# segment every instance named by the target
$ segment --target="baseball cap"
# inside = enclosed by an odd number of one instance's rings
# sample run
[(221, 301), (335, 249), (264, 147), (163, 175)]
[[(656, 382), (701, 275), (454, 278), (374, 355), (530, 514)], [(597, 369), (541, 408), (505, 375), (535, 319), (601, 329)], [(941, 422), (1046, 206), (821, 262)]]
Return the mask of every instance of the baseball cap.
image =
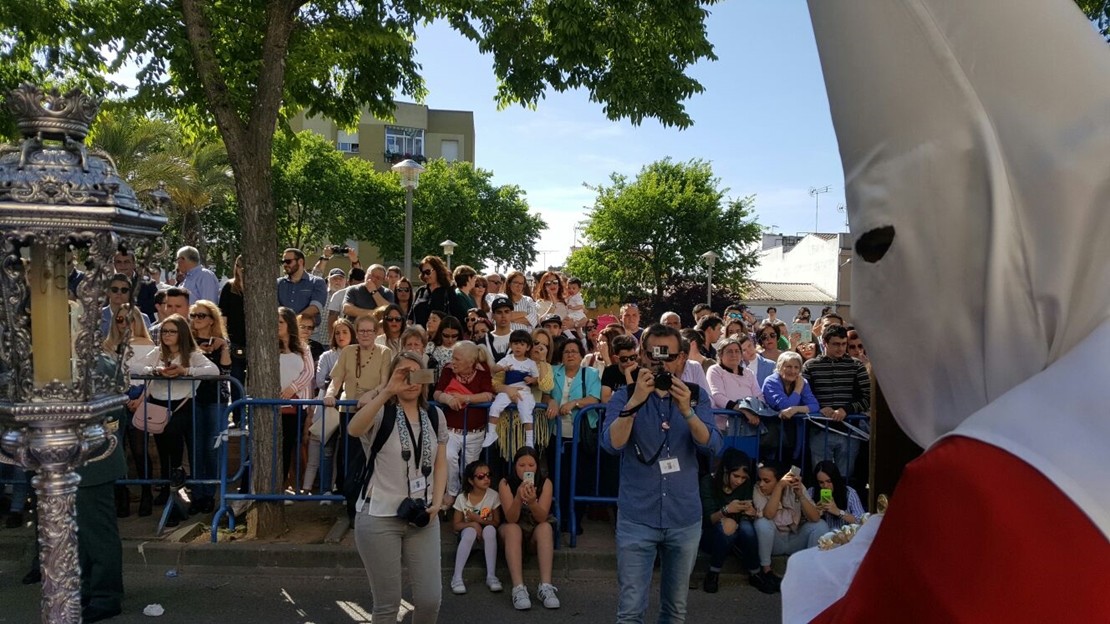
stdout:
[(338, 276), (342, 277), (346, 277), (346, 273), (342, 269), (338, 268), (334, 268), (329, 271), (328, 276), (329, 278)]
[(514, 307), (508, 297), (496, 297), (491, 303), (490, 307), (491, 311), (495, 311), (500, 308), (505, 307), (512, 308)]
[(549, 323), (556, 323), (560, 325), (562, 324), (562, 320), (560, 316), (556, 314), (549, 314), (544, 316), (541, 320), (540, 325), (545, 325)]

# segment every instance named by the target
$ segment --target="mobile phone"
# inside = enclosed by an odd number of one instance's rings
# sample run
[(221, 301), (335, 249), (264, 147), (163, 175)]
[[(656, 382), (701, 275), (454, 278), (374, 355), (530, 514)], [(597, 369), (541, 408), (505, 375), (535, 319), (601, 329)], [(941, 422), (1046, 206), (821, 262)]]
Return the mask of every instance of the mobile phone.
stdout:
[(527, 483), (534, 484), (535, 477), (535, 473), (531, 471), (528, 471), (523, 473), (523, 482)]
[(820, 491), (820, 497), (819, 502), (823, 504), (830, 504), (833, 500), (833, 493), (831, 489), (823, 488)]
[(434, 381), (434, 373), (433, 369), (418, 369), (416, 370), (412, 370), (408, 375), (408, 383), (413, 384), (432, 384)]
[(795, 478), (800, 477), (801, 471), (800, 467), (795, 466), (791, 466), (790, 471), (789, 469), (789, 474), (795, 477)]

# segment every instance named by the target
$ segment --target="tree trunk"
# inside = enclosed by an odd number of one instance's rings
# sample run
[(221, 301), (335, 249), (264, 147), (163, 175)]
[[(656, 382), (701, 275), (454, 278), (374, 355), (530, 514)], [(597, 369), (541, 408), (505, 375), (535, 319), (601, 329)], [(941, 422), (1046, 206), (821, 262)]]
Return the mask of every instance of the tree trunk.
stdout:
[[(249, 374), (248, 393), (254, 397), (278, 397), (280, 392), (279, 355), (276, 336), (277, 316), (276, 267), (279, 255), (272, 200), (271, 173), (269, 158), (262, 162), (258, 155), (252, 155), (238, 169), (236, 183), (241, 219), (244, 272), (246, 277), (245, 300), (246, 317), (252, 321), (247, 324)], [(271, 408), (256, 409), (251, 425), (252, 488), (255, 493), (279, 493), (284, 485), (284, 475), (274, 476), (279, 467), (271, 462), (275, 448), (281, 449), (281, 422), (275, 424)], [(248, 515), (248, 536), (261, 538), (279, 536), (285, 529), (282, 503), (255, 503)], [(271, 483), (277, 483), (276, 492)]]

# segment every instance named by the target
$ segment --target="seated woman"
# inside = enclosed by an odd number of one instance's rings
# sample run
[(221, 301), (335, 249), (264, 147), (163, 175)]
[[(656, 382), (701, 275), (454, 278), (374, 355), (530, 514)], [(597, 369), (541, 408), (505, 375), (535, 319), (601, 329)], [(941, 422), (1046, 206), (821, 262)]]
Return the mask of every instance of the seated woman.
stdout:
[(727, 555), (739, 548), (744, 567), (749, 571), (749, 583), (764, 593), (775, 593), (779, 588), (778, 579), (772, 572), (769, 564), (762, 569), (759, 563), (757, 537), (754, 523), (760, 516), (753, 503), (752, 461), (748, 455), (738, 449), (730, 448), (725, 450), (715, 472), (706, 476), (701, 480), (700, 489), (704, 521), (701, 548), (710, 554), (710, 564), (702, 588), (708, 593), (717, 593), (719, 585), (719, 573)]
[(482, 542), (486, 566), (486, 584), (491, 592), (502, 592), (502, 586), (495, 573), (497, 550), (496, 530), (501, 520), (499, 493), (491, 487), (491, 474), (489, 466), (479, 459), (465, 465), (462, 495), (452, 504), (454, 510), (453, 529), (460, 535), (451, 587), (454, 594), (466, 594), (466, 587), (462, 577), (463, 569), (476, 541)]
[[(556, 456), (555, 444), (562, 443), (561, 474), (566, 476), (563, 483), (569, 484), (569, 477), (571, 473), (571, 443), (574, 437), (573, 421), (580, 409), (600, 401), (602, 387), (599, 374), (594, 368), (582, 366), (582, 346), (579, 342), (567, 341), (556, 348), (555, 360), (560, 363), (553, 367), (553, 387), (545, 398), (548, 406), (545, 416), (554, 423), (558, 418), (556, 429), (552, 436), (547, 455), (549, 470), (554, 471)], [(593, 494), (592, 477), (597, 474), (599, 411), (590, 411), (580, 426), (580, 441), (578, 464), (578, 487), (581, 494)], [(560, 490), (560, 509), (571, 510), (569, 485)], [(585, 510), (585, 504), (575, 505), (579, 531)], [(562, 518), (564, 525), (561, 529), (569, 531), (569, 513), (563, 513)]]
[(771, 420), (764, 423), (767, 428), (768, 445), (778, 446), (781, 435), (782, 453), (780, 457), (776, 447), (774, 455), (781, 459), (792, 456), (796, 441), (796, 427), (787, 425), (784, 421), (791, 420), (795, 415), (819, 412), (819, 405), (807, 381), (801, 375), (802, 359), (800, 355), (792, 351), (782, 352), (776, 363), (776, 371), (765, 380), (762, 388), (764, 399), (769, 408), (778, 413), (780, 421)]
[(484, 409), (468, 407), (472, 403), (486, 403), (494, 399), (491, 377), (486, 351), (471, 342), (463, 340), (455, 346), (450, 363), (444, 368), (433, 395), (436, 401), (444, 407), (448, 429), (447, 459), (448, 475), (445, 504), (451, 506), (464, 483), (460, 481), (461, 468), (479, 459), (487, 423), (487, 413)]
[[(734, 338), (726, 338), (717, 344), (718, 363), (710, 367), (706, 375), (714, 409), (738, 409), (743, 401), (750, 398), (763, 398), (754, 373), (745, 369), (741, 364), (742, 352), (741, 340)], [(741, 420), (733, 416), (734, 426), (730, 427), (729, 416), (718, 414), (716, 418), (717, 428), (731, 435), (749, 436), (763, 433), (759, 417), (752, 413), (745, 412)], [(734, 425), (739, 420), (739, 427)]]
[(552, 582), (552, 566), (554, 554), (554, 527), (555, 519), (552, 513), (553, 483), (540, 472), (538, 454), (532, 447), (522, 446), (515, 454), (509, 476), (501, 480), (498, 487), (503, 520), (498, 532), (503, 543), (506, 561), (511, 576), (513, 606), (520, 611), (532, 608), (529, 593), (523, 581), (523, 548), (526, 543), (537, 552), (540, 582), (536, 592), (546, 608), (553, 609), (561, 605)]
[(753, 494), (753, 505), (763, 515), (755, 523), (760, 563), (765, 569), (769, 568), (772, 555), (790, 555), (801, 550), (817, 546), (819, 537), (829, 531), (829, 526), (820, 518), (821, 512), (809, 497), (802, 483), (801, 478), (783, 469), (783, 464), (776, 462), (766, 462), (759, 467), (757, 484)]
[(832, 530), (836, 530), (848, 524), (856, 523), (865, 511), (856, 490), (848, 485), (833, 461), (826, 460), (818, 463), (814, 468), (817, 483), (816, 487), (809, 488), (808, 493), (810, 498), (817, 501), (816, 505), (821, 513), (821, 517)]

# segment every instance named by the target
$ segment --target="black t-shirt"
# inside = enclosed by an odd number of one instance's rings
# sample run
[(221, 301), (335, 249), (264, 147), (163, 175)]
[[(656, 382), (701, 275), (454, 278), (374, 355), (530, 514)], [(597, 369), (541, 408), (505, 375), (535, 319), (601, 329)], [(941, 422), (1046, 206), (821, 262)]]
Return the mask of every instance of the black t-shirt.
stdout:
[(614, 391), (626, 385), (626, 379), (625, 375), (620, 369), (619, 364), (609, 364), (604, 370), (602, 374), (601, 381), (602, 386), (607, 387)]

